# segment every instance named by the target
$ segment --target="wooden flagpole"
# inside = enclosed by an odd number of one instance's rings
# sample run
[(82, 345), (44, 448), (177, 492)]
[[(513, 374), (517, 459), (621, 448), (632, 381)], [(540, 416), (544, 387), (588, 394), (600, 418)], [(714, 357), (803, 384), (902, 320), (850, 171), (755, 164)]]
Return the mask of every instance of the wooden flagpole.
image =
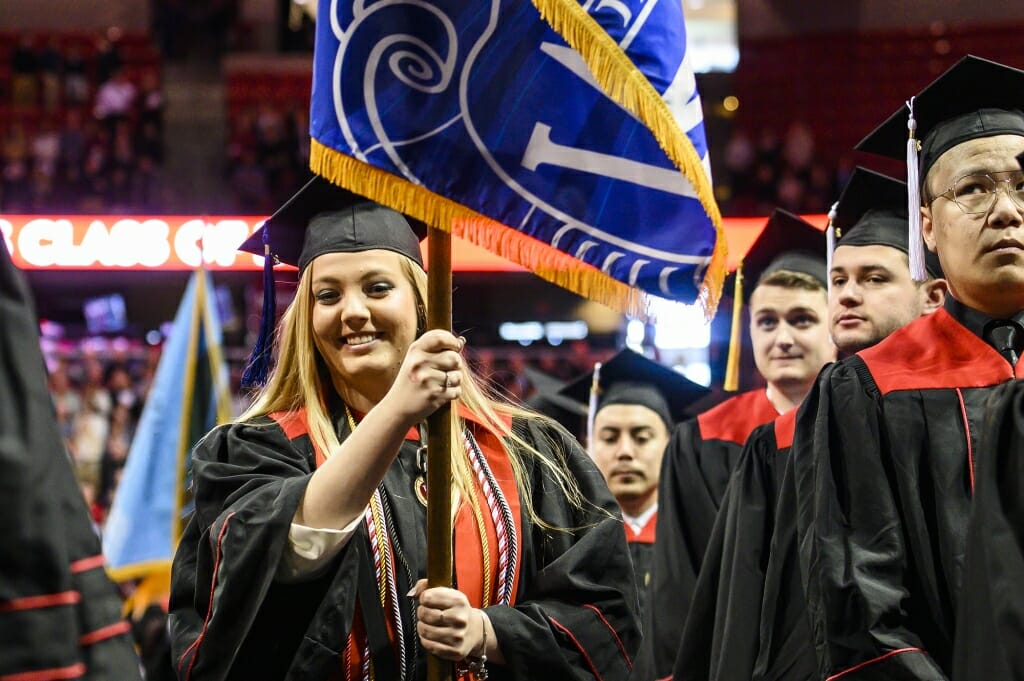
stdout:
[[(427, 418), (427, 501), (427, 578), (429, 587), (451, 587), (453, 578), (452, 503), (451, 487), (452, 475), (450, 451), (453, 435), (451, 403), (443, 406)], [(450, 331), (452, 324), (451, 234), (430, 226), (428, 233), (428, 296), (427, 326), (431, 329), (439, 328)], [(453, 672), (453, 663), (428, 654), (427, 663), (427, 681), (451, 681)]]

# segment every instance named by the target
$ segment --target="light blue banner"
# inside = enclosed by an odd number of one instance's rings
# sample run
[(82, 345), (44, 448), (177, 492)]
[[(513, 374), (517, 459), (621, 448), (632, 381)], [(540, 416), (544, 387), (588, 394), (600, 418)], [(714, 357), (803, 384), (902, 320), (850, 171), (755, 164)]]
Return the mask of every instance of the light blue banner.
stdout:
[[(134, 436), (123, 473), (104, 529), (103, 552), (113, 573), (170, 561), (176, 547), (177, 514), (187, 509), (178, 510), (178, 492), (185, 489), (188, 457), (196, 439), (217, 424), (217, 395), (224, 395), (223, 388), (227, 383), (226, 369), (221, 362), (211, 360), (210, 347), (221, 345), (221, 329), (213, 301), (213, 289), (209, 274), (204, 271), (192, 274), (175, 317), (172, 330), (163, 347), (158, 367)], [(184, 465), (179, 461), (183, 446), (186, 454)]]

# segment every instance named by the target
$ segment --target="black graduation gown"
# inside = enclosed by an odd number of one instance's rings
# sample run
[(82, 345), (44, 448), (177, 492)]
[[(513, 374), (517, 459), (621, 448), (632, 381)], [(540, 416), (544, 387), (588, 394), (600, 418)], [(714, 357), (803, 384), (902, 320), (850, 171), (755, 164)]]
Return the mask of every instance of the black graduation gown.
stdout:
[[(171, 623), (175, 662), (181, 679), (329, 679), (341, 666), (340, 656), (353, 625), (360, 577), (373, 570), (367, 528), (361, 525), (324, 576), (294, 585), (274, 579), (295, 511), (316, 463), (308, 434), (290, 439), (277, 423), (223, 425), (210, 433), (194, 450), (196, 510), (176, 554), (172, 574)], [(535, 513), (556, 527), (577, 529), (570, 531), (546, 531), (530, 524), (524, 513), (520, 578), (514, 606), (491, 606), (486, 609), (501, 644), (507, 665), (489, 664), (491, 679), (626, 679), (639, 639), (635, 584), (617, 504), (590, 459), (564, 430), (516, 421), (517, 432), (567, 466), (586, 499), (584, 510), (572, 509), (544, 466), (527, 461)], [(426, 571), (425, 516), (412, 494), (416, 443), (407, 440), (384, 480), (385, 497), (394, 510), (395, 530), (409, 566), (397, 578), (406, 641), (415, 641), (412, 601), (403, 596)], [(425, 677), (425, 659), (412, 651), (415, 678)], [(337, 429), (343, 439), (349, 430), (341, 417)]]
[(954, 678), (958, 681), (997, 679), (1004, 681), (1024, 681), (1024, 382), (1014, 381), (996, 390), (989, 402), (978, 460), (974, 503), (969, 524), (963, 590), (970, 597), (961, 599), (958, 621), (965, 624), (957, 628), (954, 661)]
[(633, 564), (635, 577), (638, 590), (640, 608), (639, 612), (642, 620), (646, 607), (646, 591), (649, 583), (655, 543), (656, 534), (657, 512), (655, 511), (640, 531), (635, 533), (627, 523), (625, 527), (627, 543)]
[(129, 624), (121, 619), (121, 600), (115, 587), (107, 578), (98, 538), (63, 445), (47, 383), (44, 363), (39, 344), (38, 326), (27, 287), (0, 238), (0, 365), (3, 375), (0, 385), (0, 564), (0, 678), (131, 681), (139, 678), (138, 663), (129, 635)]
[(797, 561), (795, 492), (788, 462), (796, 411), (791, 410), (771, 423), (758, 427), (748, 438), (736, 470), (727, 489), (710, 540), (675, 663), (674, 681), (807, 681), (816, 678), (817, 668)]
[[(984, 402), (994, 387), (1015, 377), (1011, 364), (950, 313), (960, 304), (949, 300), (946, 308), (901, 328), (879, 344), (825, 369), (799, 412), (792, 454), (797, 495), (800, 557), (814, 639), (820, 654), (820, 672), (823, 677), (841, 674), (844, 681), (860, 679), (945, 679), (951, 672), (957, 608), (961, 598), (965, 539)], [(1016, 374), (1024, 372), (1024, 363), (1017, 363)]]
[(667, 608), (648, 608), (644, 615), (644, 638), (634, 674), (636, 681), (650, 681), (668, 676), (671, 672), (701, 565), (723, 494), (747, 438), (755, 428), (772, 420), (779, 414), (760, 388), (735, 396), (698, 416), (677, 426), (664, 456), (659, 487), (659, 514), (651, 575), (646, 600), (651, 603), (672, 604)]

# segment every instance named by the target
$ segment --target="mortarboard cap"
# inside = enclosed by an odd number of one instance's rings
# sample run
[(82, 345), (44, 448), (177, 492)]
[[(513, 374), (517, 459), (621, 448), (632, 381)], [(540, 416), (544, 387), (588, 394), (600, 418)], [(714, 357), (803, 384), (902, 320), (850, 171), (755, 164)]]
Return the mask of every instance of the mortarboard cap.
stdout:
[(926, 87), (861, 141), (855, 149), (903, 160), (906, 156), (908, 120), (912, 112), (916, 123), (916, 138), (920, 140), (919, 163), (919, 178), (922, 183), (928, 170), (944, 152), (968, 140), (1006, 134), (1024, 135), (1024, 71), (971, 55), (960, 60)]
[(314, 176), (238, 248), (243, 251), (265, 256), (262, 318), (259, 334), (242, 378), (242, 386), (249, 387), (263, 385), (268, 378), (272, 362), (273, 333), (276, 315), (276, 300), (273, 270), (275, 260), (298, 267), (301, 273), (316, 256), (338, 252), (359, 252), (378, 249), (389, 250), (404, 255), (424, 268), (419, 242), (426, 233), (426, 226), (417, 221), (410, 221), (400, 213), (341, 188), (318, 176)]
[(625, 347), (593, 371), (570, 382), (561, 390), (562, 394), (582, 404), (587, 404), (593, 387), (595, 371), (598, 375), (596, 402), (590, 421), (603, 407), (616, 404), (641, 405), (655, 411), (671, 430), (676, 422), (685, 419), (688, 405), (708, 394), (708, 389), (688, 379), (680, 373)]
[(562, 425), (575, 437), (580, 437), (583, 420), (586, 415), (586, 406), (560, 393), (565, 385), (563, 381), (531, 367), (525, 367), (524, 372), (527, 378), (534, 388), (534, 393), (525, 400), (526, 405), (538, 412), (550, 417)]
[(818, 281), (823, 289), (827, 289), (827, 271), (826, 260), (822, 255), (822, 247), (825, 242), (824, 232), (805, 220), (783, 209), (775, 209), (761, 233), (749, 249), (736, 272), (731, 275), (734, 290), (732, 324), (724, 385), (726, 391), (736, 391), (739, 386), (739, 361), (741, 345), (740, 329), (745, 291), (753, 291), (767, 275), (780, 271), (802, 273)]
[(753, 282), (754, 286), (747, 286), (752, 291), (763, 278), (772, 273), (783, 270), (805, 274), (819, 281), (823, 288), (828, 284), (825, 260), (821, 255), (821, 248), (824, 241), (824, 232), (796, 215), (782, 209), (776, 209), (771, 215), (765, 227), (742, 260), (742, 274), (745, 282)]
[[(879, 245), (892, 247), (909, 255), (908, 242), (908, 216), (905, 183), (889, 176), (858, 166), (841, 193), (830, 228), (834, 231), (835, 246), (862, 246)], [(927, 272), (933, 277), (939, 278), (943, 276), (937, 255), (927, 250), (925, 254)]]
[(357, 252), (379, 249), (394, 251), (410, 258), (422, 268), (423, 263), (419, 242), (426, 234), (426, 227), (421, 222), (408, 219), (400, 213), (341, 188), (318, 176), (313, 177), (238, 248), (243, 251), (261, 255), (266, 252), (264, 244), (269, 245), (269, 252), (281, 262), (296, 266), (302, 271), (317, 256), (334, 252)]
[(858, 144), (856, 150), (907, 160), (908, 191), (909, 243), (913, 245), (909, 253), (912, 276), (919, 281), (925, 279), (925, 257), (923, 243), (919, 244), (921, 225), (919, 210), (921, 204), (920, 193), (929, 170), (945, 152), (960, 144), (970, 140), (1007, 134), (1024, 136), (1024, 71), (968, 54), (907, 102)]

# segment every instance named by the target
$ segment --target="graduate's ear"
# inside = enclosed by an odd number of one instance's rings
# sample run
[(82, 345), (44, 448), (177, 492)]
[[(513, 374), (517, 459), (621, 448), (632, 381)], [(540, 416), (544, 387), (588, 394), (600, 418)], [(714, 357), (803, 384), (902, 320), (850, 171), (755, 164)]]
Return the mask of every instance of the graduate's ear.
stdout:
[(930, 206), (921, 206), (921, 220), (922, 236), (928, 249), (934, 253), (937, 253), (936, 241), (934, 231), (934, 227), (931, 216), (931, 210)]
[(945, 279), (937, 278), (939, 279), (930, 279), (920, 284), (920, 293), (922, 304), (922, 316), (930, 314), (943, 306), (948, 290), (948, 285)]

